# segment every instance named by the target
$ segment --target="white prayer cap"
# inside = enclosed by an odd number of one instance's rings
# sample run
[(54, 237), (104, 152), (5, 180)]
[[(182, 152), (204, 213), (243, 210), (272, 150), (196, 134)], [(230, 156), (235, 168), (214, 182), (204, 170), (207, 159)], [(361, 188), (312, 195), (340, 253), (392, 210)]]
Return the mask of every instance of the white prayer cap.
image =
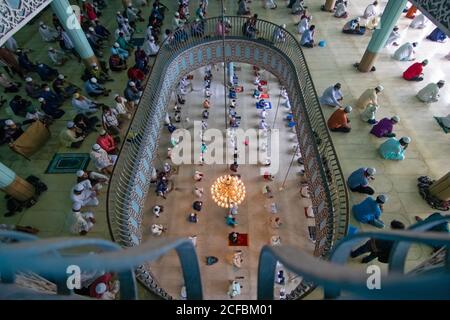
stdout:
[(42, 21), (40, 21), (39, 24), (41, 26), (46, 24)]
[(348, 105), (348, 106), (345, 107), (344, 110), (346, 113), (351, 113), (352, 109), (352, 107)]
[(131, 8), (132, 7), (132, 3), (129, 3), (128, 6), (129, 7)]
[(135, 82), (131, 81), (130, 83), (129, 81), (129, 85), (132, 87), (135, 87), (136, 86)]
[(120, 96), (119, 94), (115, 94), (114, 96), (114, 100), (115, 99)]
[(5, 125), (10, 126), (11, 126), (15, 124), (13, 120), (9, 119), (5, 121)]
[(103, 128), (99, 133), (101, 136), (106, 135), (106, 132)]
[(97, 79), (94, 77), (93, 77), (89, 80), (93, 83), (97, 83)]
[(376, 88), (377, 90), (381, 92), (382, 90), (383, 92), (384, 88), (382, 85), (378, 85)]
[(400, 117), (396, 115), (392, 117), (391, 120), (392, 120), (397, 123), (400, 121)]
[(68, 121), (66, 125), (67, 128), (70, 129), (74, 127), (75, 125), (73, 121)]
[(371, 177), (372, 176), (376, 174), (376, 169), (374, 168), (368, 168), (366, 169), (367, 175), (368, 173)]
[(282, 24), (282, 28), (286, 29), (284, 28), (286, 28), (286, 24)]
[(53, 51), (55, 49), (53, 47), (49, 47), (48, 50), (49, 51)]
[(77, 201), (78, 202), (73, 203), (72, 209), (73, 211), (78, 212), (80, 211), (82, 207), (81, 203)]
[(34, 80), (30, 77), (28, 77), (24, 80), (27, 82), (31, 82)]
[(94, 32), (94, 28), (93, 27), (89, 27), (89, 31)]
[(84, 189), (84, 185), (82, 183), (78, 183), (74, 188), (74, 191), (79, 192), (83, 191)]
[(376, 199), (380, 202), (384, 204), (386, 201), (387, 203), (388, 197), (386, 195), (382, 194), (380, 195), (376, 198)]
[(118, 48), (121, 46), (117, 43), (118, 42), (114, 43), (114, 47)]
[(411, 138), (406, 136), (407, 137), (402, 137), (399, 141), (407, 144), (411, 143)]
[(58, 77), (58, 79), (62, 79), (60, 80), (64, 79), (64, 75), (63, 74), (59, 74)]
[(98, 294), (102, 294), (106, 292), (107, 291), (107, 287), (105, 283), (99, 283), (95, 288), (95, 292)]
[(44, 102), (44, 98), (42, 97), (41, 97), (37, 100), (40, 102)]
[(81, 177), (86, 173), (82, 170), (78, 170), (76, 174), (78, 178), (79, 177)]
[(80, 94), (76, 92), (76, 93), (73, 94), (73, 98), (78, 99), (80, 96)]
[(101, 148), (102, 147), (98, 144), (94, 144), (92, 147), (93, 150), (95, 151), (99, 151)]
[(154, 37), (152, 36), (150, 36), (149, 39), (150, 41), (154, 41)]
[(360, 17), (357, 17), (355, 20), (358, 22), (360, 22)]
[(119, 11), (118, 10), (116, 14), (118, 15), (121, 15), (121, 12)]
[(424, 59), (422, 62), (423, 65), (427, 65), (429, 63), (428, 59)]
[(175, 17), (179, 17), (179, 12), (175, 12)]

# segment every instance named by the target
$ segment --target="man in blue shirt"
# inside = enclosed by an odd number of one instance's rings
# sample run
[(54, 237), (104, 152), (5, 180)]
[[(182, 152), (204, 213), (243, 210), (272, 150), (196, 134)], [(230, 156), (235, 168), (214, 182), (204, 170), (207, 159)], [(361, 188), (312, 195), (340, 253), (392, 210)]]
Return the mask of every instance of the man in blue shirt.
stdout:
[(315, 25), (311, 25), (310, 28), (303, 33), (301, 38), (300, 43), (303, 47), (312, 48), (314, 47), (314, 35)]
[(383, 195), (379, 195), (375, 201), (372, 197), (368, 197), (360, 203), (353, 206), (352, 211), (356, 220), (362, 223), (370, 224), (378, 228), (384, 228), (384, 223), (380, 219), (383, 208), (384, 203), (388, 200), (387, 196)]
[(96, 78), (91, 78), (85, 82), (85, 89), (89, 96), (93, 97), (102, 96), (100, 95), (108, 96), (110, 91), (108, 88), (108, 90), (99, 84)]
[(360, 168), (355, 171), (348, 177), (347, 184), (350, 190), (354, 192), (359, 192), (364, 194), (373, 195), (375, 190), (369, 186), (369, 180), (373, 180), (376, 172), (376, 168)]

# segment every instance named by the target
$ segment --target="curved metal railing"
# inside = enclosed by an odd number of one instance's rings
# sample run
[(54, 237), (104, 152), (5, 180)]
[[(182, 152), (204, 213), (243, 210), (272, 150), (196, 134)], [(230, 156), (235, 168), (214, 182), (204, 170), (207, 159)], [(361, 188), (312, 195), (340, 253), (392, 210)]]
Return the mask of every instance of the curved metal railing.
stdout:
[[(127, 133), (128, 140), (122, 146), (108, 189), (107, 212), (110, 231), (112, 239), (125, 247), (138, 246), (142, 237), (140, 227), (143, 213), (141, 208), (149, 186), (149, 179), (143, 174), (150, 171), (156, 154), (155, 150), (168, 97), (163, 97), (162, 92), (170, 92), (180, 78), (167, 73), (169, 65), (187, 50), (218, 41), (239, 41), (245, 44), (256, 44), (261, 45), (282, 56), (288, 65), (287, 75), (289, 80), (279, 74), (280, 81), (285, 84), (293, 107), (294, 117), (298, 123), (297, 130), (299, 141), (303, 141), (302, 152), (310, 163), (317, 164), (310, 169), (305, 167), (307, 177), (322, 182), (312, 198), (322, 199), (320, 204), (315, 202), (317, 237), (314, 255), (325, 259), (334, 243), (344, 237), (347, 231), (349, 207), (345, 180), (324, 118), (307, 64), (300, 45), (294, 36), (282, 28), (285, 40), (277, 41), (273, 33), (281, 28), (269, 21), (257, 20), (258, 33), (255, 39), (243, 34), (243, 26), (247, 19), (243, 17), (225, 17), (225, 21), (232, 27), (225, 36), (217, 32), (221, 17), (217, 17), (204, 20), (202, 33), (192, 34), (191, 25), (186, 25), (163, 43), (145, 87), (144, 92)], [(146, 266), (141, 266), (136, 270), (137, 276), (151, 290), (165, 298), (171, 298), (157, 283)], [(304, 282), (287, 297), (295, 299), (300, 297), (313, 288), (312, 284)], [(226, 53), (222, 52), (222, 60), (228, 61)], [(252, 59), (248, 58), (248, 63), (252, 64)]]

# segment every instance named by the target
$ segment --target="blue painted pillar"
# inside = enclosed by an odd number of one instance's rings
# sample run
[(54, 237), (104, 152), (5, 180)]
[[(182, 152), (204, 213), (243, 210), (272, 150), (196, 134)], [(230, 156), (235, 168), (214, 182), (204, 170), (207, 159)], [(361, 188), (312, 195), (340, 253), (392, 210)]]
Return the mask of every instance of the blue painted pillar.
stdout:
[(16, 199), (20, 201), (25, 201), (31, 199), (35, 194), (35, 190), (33, 186), (25, 180), (16, 175), (16, 173), (2, 163), (0, 161), (0, 189), (9, 195)]
[(379, 52), (383, 49), (390, 34), (391, 33), (408, 1), (409, 0), (389, 0), (389, 1), (382, 15), (380, 23), (378, 28), (374, 30), (374, 32), (362, 59), (358, 66), (358, 70), (362, 72), (369, 72), (372, 68)]
[(75, 13), (68, 0), (56, 0), (51, 2), (51, 6), (53, 10), (58, 17), (66, 32), (72, 41), (74, 45), (76, 50), (87, 66), (91, 66), (92, 63), (99, 63), (80, 25), (77, 17)]

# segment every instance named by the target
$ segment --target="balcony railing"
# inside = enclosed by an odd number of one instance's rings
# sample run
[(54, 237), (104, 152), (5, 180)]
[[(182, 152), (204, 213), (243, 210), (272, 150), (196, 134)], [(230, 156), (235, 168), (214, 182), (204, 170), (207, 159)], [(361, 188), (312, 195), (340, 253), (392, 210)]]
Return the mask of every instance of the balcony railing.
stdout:
[[(211, 18), (203, 21), (203, 32), (192, 33), (192, 25), (186, 25), (163, 43), (145, 87), (142, 97), (127, 133), (128, 140), (123, 144), (109, 185), (107, 207), (110, 228), (112, 239), (125, 247), (137, 246), (141, 242), (142, 236), (140, 225), (142, 221), (142, 207), (147, 194), (162, 122), (168, 101), (173, 89), (181, 77), (202, 66), (223, 61), (228, 62), (245, 62), (251, 64), (260, 64), (269, 71), (276, 75), (287, 90), (297, 124), (296, 129), (301, 151), (305, 161), (305, 174), (309, 181), (316, 221), (317, 238), (314, 255), (326, 259), (333, 244), (345, 236), (347, 231), (349, 206), (345, 181), (318, 99), (316, 91), (300, 45), (293, 35), (283, 29), (284, 38), (278, 42), (273, 33), (281, 27), (267, 21), (258, 20), (256, 24), (258, 32), (255, 38), (243, 33), (246, 17), (225, 17), (226, 24), (231, 27), (225, 35), (218, 33), (222, 17)], [(165, 298), (171, 298), (157, 283), (147, 266), (141, 266), (136, 270), (137, 278), (153, 291)], [(293, 299), (301, 297), (315, 287), (309, 283), (303, 282), (287, 297)]]

